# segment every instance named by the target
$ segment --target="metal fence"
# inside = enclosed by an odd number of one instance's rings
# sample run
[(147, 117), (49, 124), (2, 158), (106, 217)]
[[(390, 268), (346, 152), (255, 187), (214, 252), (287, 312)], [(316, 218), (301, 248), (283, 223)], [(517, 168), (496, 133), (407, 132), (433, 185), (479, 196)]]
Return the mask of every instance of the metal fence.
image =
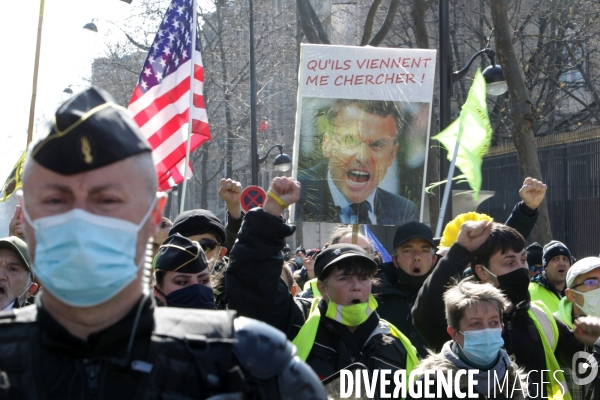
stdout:
[[(538, 153), (543, 181), (548, 185), (547, 200), (552, 229), (553, 239), (563, 241), (577, 259), (592, 256), (598, 256), (600, 252), (600, 132), (595, 128), (596, 136), (591, 130), (577, 138), (570, 135), (569, 141), (550, 144), (538, 142)], [(482, 189), (495, 191), (495, 196), (481, 204), (478, 211), (488, 214), (498, 221), (505, 221), (516, 202), (521, 201), (518, 192), (523, 180), (518, 167), (516, 153), (512, 152), (485, 157), (482, 168), (483, 180)]]

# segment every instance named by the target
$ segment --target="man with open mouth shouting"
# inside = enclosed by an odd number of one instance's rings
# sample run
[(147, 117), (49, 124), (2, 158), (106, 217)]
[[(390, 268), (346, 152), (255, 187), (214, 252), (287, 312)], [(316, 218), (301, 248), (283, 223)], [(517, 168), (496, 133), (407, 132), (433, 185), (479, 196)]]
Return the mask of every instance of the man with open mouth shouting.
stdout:
[(303, 184), (300, 200), (296, 207), (296, 220), (313, 221), (398, 225), (404, 222), (418, 219), (418, 209), (412, 201), (384, 190), (378, 187), (395, 159), (399, 147), (398, 136), (406, 124), (405, 120), (395, 103), (390, 101), (336, 100), (325, 116), (327, 122), (323, 124), (322, 152), (329, 164), (320, 164), (298, 173), (298, 180)]

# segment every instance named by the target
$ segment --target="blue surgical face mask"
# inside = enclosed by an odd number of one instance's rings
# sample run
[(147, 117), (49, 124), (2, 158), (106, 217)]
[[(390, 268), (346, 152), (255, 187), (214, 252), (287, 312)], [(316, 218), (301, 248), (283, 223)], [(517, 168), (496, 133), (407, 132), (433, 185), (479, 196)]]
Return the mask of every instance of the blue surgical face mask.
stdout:
[(302, 258), (298, 257), (296, 257), (296, 262), (298, 266), (302, 266), (303, 265), (303, 261)]
[(31, 220), (24, 207), (22, 207), (25, 218), (35, 230), (36, 247), (35, 252), (34, 270), (44, 289), (64, 303), (76, 307), (91, 307), (105, 302), (117, 295), (136, 278), (139, 267), (135, 261), (138, 233), (149, 217), (157, 198), (155, 198), (145, 216), (138, 225), (124, 220), (93, 214), (77, 208), (62, 214)]
[(470, 360), (478, 366), (487, 366), (491, 364), (497, 359), (498, 353), (504, 344), (501, 328), (487, 328), (489, 329), (473, 330), (461, 332), (464, 336), (464, 345), (462, 348), (464, 355)]
[(194, 284), (174, 291), (165, 296), (164, 296), (168, 307), (190, 308), (199, 309), (207, 309), (214, 310), (214, 296), (212, 288), (199, 284)]

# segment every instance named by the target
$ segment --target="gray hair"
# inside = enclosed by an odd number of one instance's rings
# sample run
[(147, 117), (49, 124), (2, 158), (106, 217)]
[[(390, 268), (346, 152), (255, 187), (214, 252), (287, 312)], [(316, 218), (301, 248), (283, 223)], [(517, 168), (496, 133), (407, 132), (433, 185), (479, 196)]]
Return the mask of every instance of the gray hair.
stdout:
[(489, 283), (478, 283), (466, 280), (458, 283), (447, 289), (443, 296), (445, 307), (445, 314), (448, 325), (457, 330), (460, 329), (460, 322), (464, 315), (467, 308), (477, 306), (481, 304), (494, 306), (498, 310), (500, 318), (510, 303), (498, 288)]
[[(329, 239), (330, 245), (339, 244), (343, 238), (347, 235), (352, 233), (352, 229), (353, 229), (352, 225), (340, 225), (333, 231)], [(374, 252), (373, 246), (371, 242), (364, 233), (364, 229), (360, 228), (358, 234), (362, 236), (366, 240), (369, 245), (368, 253), (371, 254)]]

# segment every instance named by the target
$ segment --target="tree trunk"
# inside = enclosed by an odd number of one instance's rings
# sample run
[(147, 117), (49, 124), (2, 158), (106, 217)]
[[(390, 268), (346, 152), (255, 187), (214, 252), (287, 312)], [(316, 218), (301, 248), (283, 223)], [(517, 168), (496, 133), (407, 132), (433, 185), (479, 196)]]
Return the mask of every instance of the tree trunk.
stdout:
[[(429, 48), (429, 39), (425, 19), (425, 14), (427, 10), (436, 0), (413, 0), (411, 14), (413, 22), (416, 39), (417, 47), (427, 49)], [(439, 172), (440, 153), (438, 145), (434, 145), (433, 141), (430, 140), (429, 145), (427, 167), (427, 174), (426, 181), (428, 185), (432, 183), (440, 181)], [(440, 203), (440, 187), (438, 186), (432, 191), (433, 195), (429, 195), (429, 205), (430, 225), (434, 233), (439, 219)], [(430, 125), (430, 136), (435, 132), (438, 125), (436, 114), (432, 111)]]
[[(535, 121), (535, 110), (531, 102), (525, 83), (512, 43), (512, 32), (509, 24), (506, 5), (506, 0), (491, 0), (492, 19), (495, 32), (496, 51), (508, 85), (511, 104), (512, 134), (518, 158), (519, 169), (523, 177), (531, 177), (542, 180), (542, 175), (533, 134), (533, 128)], [(539, 205), (539, 217), (533, 232), (533, 239), (541, 243), (548, 243), (552, 237), (551, 227), (546, 200)]]

